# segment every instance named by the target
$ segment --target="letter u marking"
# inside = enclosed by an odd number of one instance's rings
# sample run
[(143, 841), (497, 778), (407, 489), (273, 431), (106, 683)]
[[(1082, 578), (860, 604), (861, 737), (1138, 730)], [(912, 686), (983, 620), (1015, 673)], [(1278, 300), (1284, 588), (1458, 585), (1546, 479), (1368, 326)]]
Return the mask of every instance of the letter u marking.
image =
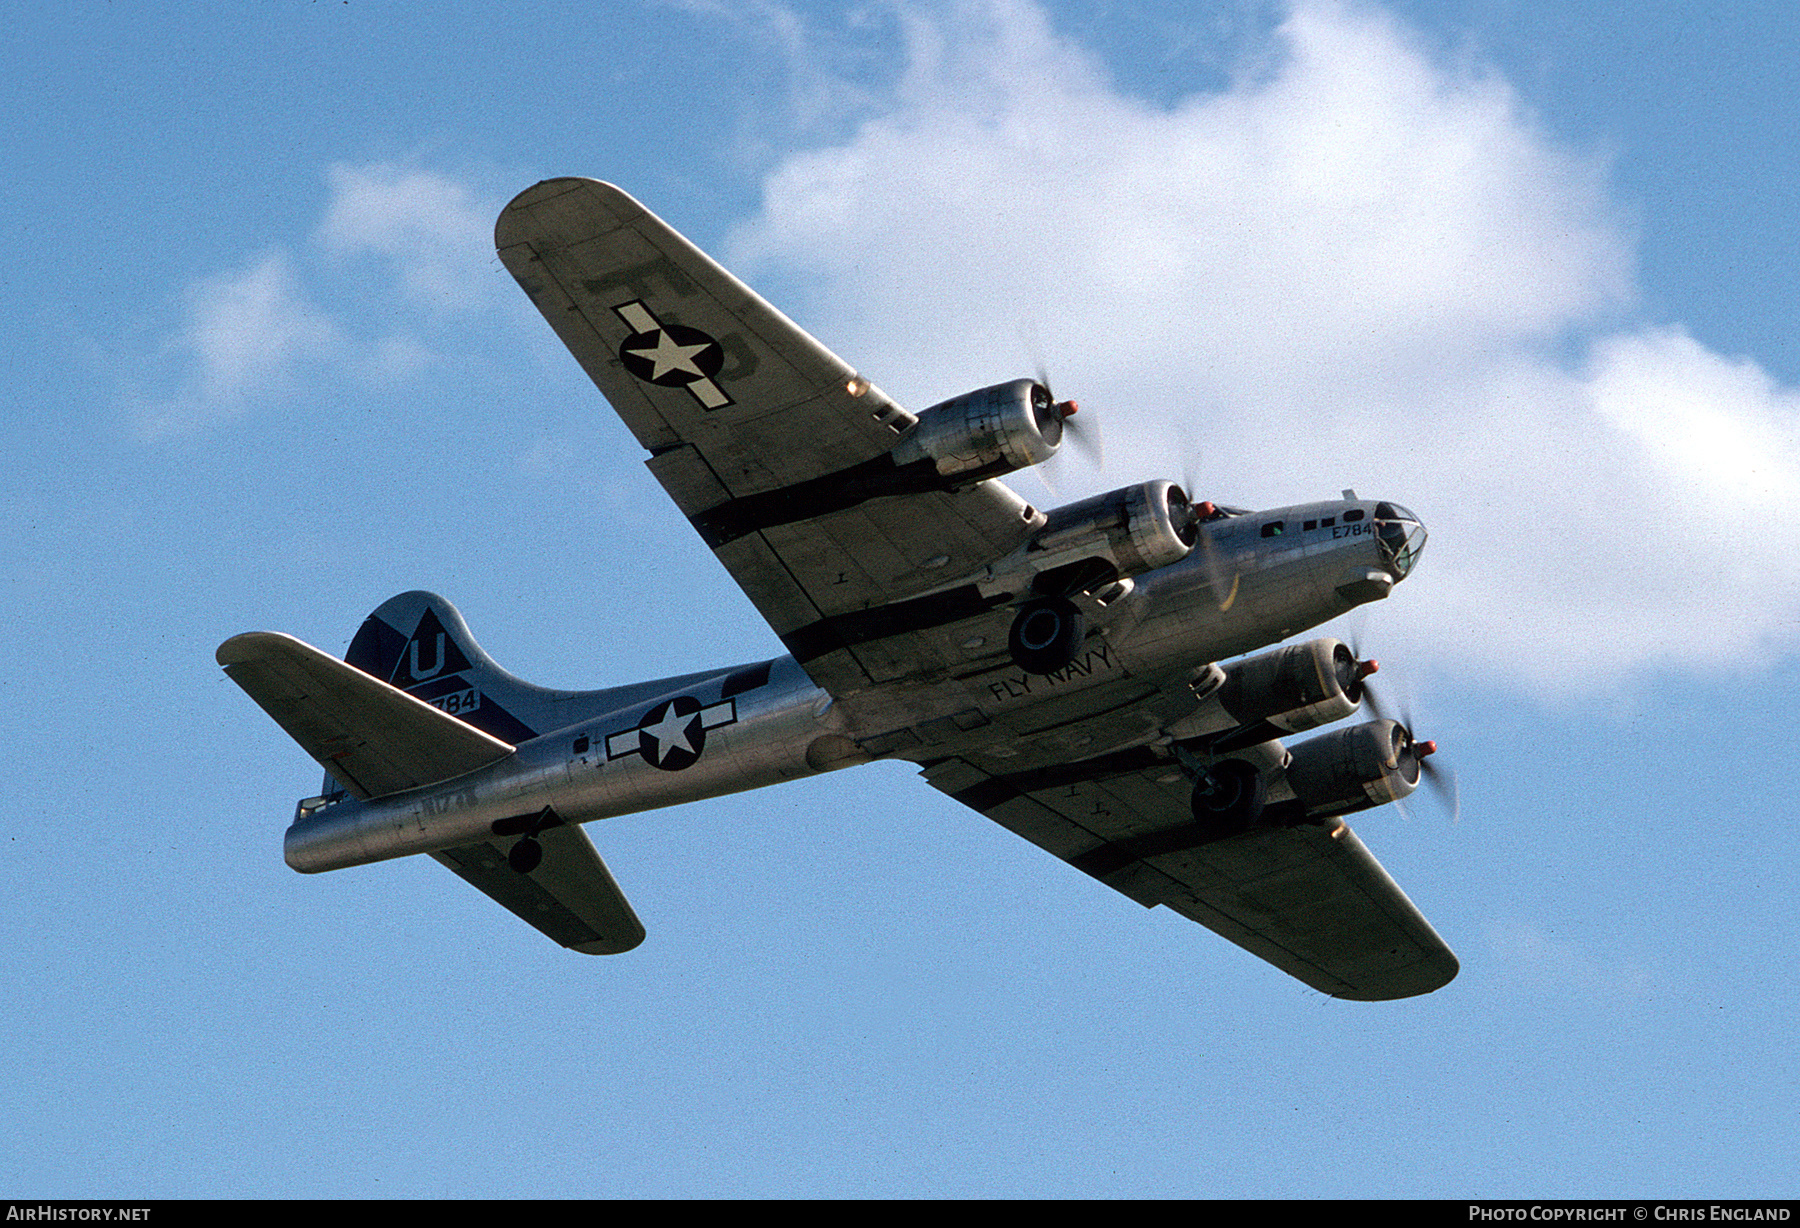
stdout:
[(445, 632), (440, 631), (436, 638), (435, 661), (429, 670), (422, 670), (419, 661), (419, 641), (415, 638), (410, 644), (410, 673), (415, 680), (423, 680), (436, 675), (443, 668), (445, 660)]

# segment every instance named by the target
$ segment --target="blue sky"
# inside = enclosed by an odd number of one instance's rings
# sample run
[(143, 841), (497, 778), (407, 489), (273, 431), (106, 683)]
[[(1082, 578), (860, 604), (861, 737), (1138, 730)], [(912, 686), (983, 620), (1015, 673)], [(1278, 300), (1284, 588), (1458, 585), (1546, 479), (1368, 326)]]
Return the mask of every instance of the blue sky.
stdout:
[[(0, 731), (12, 749), (0, 987), (7, 1067), (0, 1186), (10, 1197), (832, 1195), (1794, 1197), (1796, 865), (1776, 838), (1793, 811), (1791, 697), (1800, 682), (1800, 458), (1791, 71), (1800, 23), (1787, 6), (1504, 2), (721, 4), (405, 6), (356, 3), (82, 7), (21, 13), (5, 48), (5, 372)], [(338, 653), (369, 609), (414, 586), (449, 595), (502, 664), (546, 686), (591, 687), (771, 656), (779, 645), (644, 472), (638, 449), (492, 256), (491, 219), (516, 190), (564, 173), (617, 181), (912, 407), (1047, 365), (1106, 427), (1108, 472), (1058, 460), (1059, 498), (1186, 470), (1203, 498), (1265, 506), (1357, 489), (1411, 505), (1433, 530), (1420, 570), (1391, 600), (1347, 620), (1460, 773), (1462, 817), (1372, 812), (1355, 827), (1462, 957), (1462, 977), (1432, 997), (1384, 1006), (1330, 1002), (1165, 910), (1146, 912), (887, 764), (589, 829), (651, 935), (627, 957), (566, 954), (424, 859), (303, 878), (281, 863), (280, 832), (317, 770), (212, 664), (215, 644), (239, 630), (281, 629)]]

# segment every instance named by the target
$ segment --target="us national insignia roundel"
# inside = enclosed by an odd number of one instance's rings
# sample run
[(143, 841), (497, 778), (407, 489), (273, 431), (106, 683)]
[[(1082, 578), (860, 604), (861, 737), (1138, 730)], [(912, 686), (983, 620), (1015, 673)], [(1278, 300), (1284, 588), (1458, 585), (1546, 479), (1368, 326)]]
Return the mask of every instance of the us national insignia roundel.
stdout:
[(660, 386), (685, 388), (708, 410), (732, 403), (714, 379), (724, 366), (724, 350), (718, 340), (703, 331), (680, 324), (662, 322), (640, 301), (634, 300), (614, 308), (616, 314), (634, 331), (619, 346), (618, 355), (626, 370), (636, 378)]
[(678, 771), (692, 766), (704, 753), (707, 731), (737, 722), (736, 701), (728, 698), (706, 706), (695, 697), (684, 695), (660, 703), (648, 710), (635, 726), (609, 734), (606, 739), (608, 761), (638, 754), (646, 764), (668, 771)]
[(666, 770), (682, 770), (697, 761), (704, 748), (705, 730), (700, 719), (701, 705), (696, 698), (681, 696), (652, 708), (641, 721), (638, 732), (640, 753), (648, 763)]

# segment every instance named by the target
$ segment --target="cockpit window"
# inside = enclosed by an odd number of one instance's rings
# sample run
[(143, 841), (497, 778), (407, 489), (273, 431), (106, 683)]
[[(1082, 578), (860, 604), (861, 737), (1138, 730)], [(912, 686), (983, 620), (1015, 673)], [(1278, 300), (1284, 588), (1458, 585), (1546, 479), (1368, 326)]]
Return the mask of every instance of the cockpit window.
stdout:
[(1403, 579), (1410, 573), (1426, 540), (1426, 531), (1411, 512), (1398, 505), (1383, 502), (1377, 505), (1375, 512), (1377, 535), (1383, 553), (1394, 570), (1396, 579)]

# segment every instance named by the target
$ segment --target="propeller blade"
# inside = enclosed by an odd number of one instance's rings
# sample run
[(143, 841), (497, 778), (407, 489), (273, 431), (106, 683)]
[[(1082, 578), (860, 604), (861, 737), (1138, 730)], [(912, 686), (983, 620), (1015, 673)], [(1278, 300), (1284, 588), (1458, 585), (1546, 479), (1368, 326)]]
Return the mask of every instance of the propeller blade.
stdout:
[(1098, 469), (1105, 469), (1104, 447), (1098, 421), (1091, 416), (1075, 420), (1073, 416), (1079, 407), (1075, 401), (1057, 402), (1059, 409), (1067, 405), (1063, 423), (1065, 437)]
[(1376, 719), (1395, 719), (1405, 732), (1409, 748), (1419, 769), (1420, 785), (1429, 788), (1439, 805), (1450, 813), (1452, 824), (1460, 821), (1460, 801), (1456, 773), (1441, 760), (1433, 758), (1440, 752), (1436, 742), (1417, 738), (1414, 733), (1415, 723), (1412, 711), (1404, 709), (1393, 715), (1378, 699), (1367, 679), (1380, 669), (1377, 661), (1362, 656), (1357, 636), (1353, 636), (1347, 644), (1355, 661), (1354, 681), (1345, 687), (1346, 695), (1362, 703)]
[(1439, 753), (1436, 741), (1418, 739), (1412, 735), (1412, 722), (1406, 718), (1402, 723), (1408, 734), (1411, 749), (1420, 774), (1420, 783), (1430, 789), (1439, 805), (1449, 811), (1453, 825), (1460, 821), (1460, 801), (1454, 771), (1433, 757)]
[[(1372, 658), (1365, 658), (1362, 653), (1357, 638), (1353, 637), (1349, 645), (1350, 650), (1357, 663), (1354, 672), (1354, 679), (1345, 689), (1349, 698), (1367, 706), (1371, 714), (1378, 719), (1388, 719), (1388, 714), (1367, 679), (1380, 669), (1379, 662)], [(1410, 734), (1410, 722), (1402, 721), (1407, 726)]]
[(1036, 364), (1034, 379), (1045, 391), (1059, 417), (1064, 439), (1080, 452), (1097, 468), (1104, 469), (1104, 451), (1097, 420), (1090, 416), (1074, 421), (1080, 405), (1075, 400), (1058, 400), (1045, 365), (1041, 361)]
[(1460, 822), (1460, 801), (1456, 775), (1453, 770), (1426, 759), (1420, 763), (1424, 784), (1430, 787), (1440, 804), (1448, 810), (1453, 824)]
[[(1202, 554), (1202, 564), (1219, 610), (1224, 613), (1231, 609), (1237, 597), (1240, 575), (1228, 569), (1203, 520), (1197, 527), (1197, 544)], [(1208, 505), (1203, 504), (1200, 508), (1205, 509)]]

